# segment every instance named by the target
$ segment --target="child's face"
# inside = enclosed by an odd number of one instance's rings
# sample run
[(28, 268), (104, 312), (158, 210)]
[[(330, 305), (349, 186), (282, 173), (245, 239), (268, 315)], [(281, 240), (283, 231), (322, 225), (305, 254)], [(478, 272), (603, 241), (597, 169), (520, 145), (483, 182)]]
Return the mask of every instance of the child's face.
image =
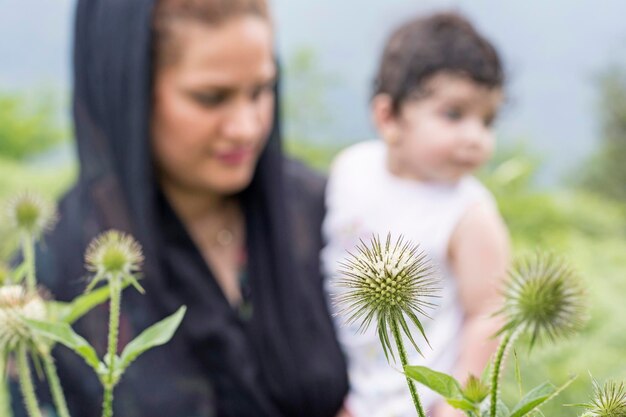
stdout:
[(418, 180), (452, 182), (474, 171), (485, 163), (492, 154), (494, 146), (494, 137), (492, 124), (502, 100), (502, 92), (500, 88), (489, 88), (475, 82), (469, 78), (455, 74), (445, 73), (437, 73), (425, 83), (426, 96), (418, 99), (410, 99), (402, 104), (399, 114), (390, 118), (392, 135), (384, 135), (389, 145), (389, 168), (395, 175)]

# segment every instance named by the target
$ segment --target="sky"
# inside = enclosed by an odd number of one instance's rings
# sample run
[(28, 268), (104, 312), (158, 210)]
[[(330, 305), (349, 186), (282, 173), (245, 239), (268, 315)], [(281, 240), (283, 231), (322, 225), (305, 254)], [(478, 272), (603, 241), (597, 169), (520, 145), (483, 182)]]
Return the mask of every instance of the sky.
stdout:
[[(414, 15), (444, 8), (454, 8), (466, 14), (499, 49), (508, 71), (507, 102), (498, 123), (498, 139), (505, 145), (521, 139), (527, 140), (535, 151), (544, 156), (551, 177), (556, 178), (563, 175), (593, 149), (599, 136), (596, 79), (609, 65), (626, 64), (626, 3), (622, 0), (505, 0), (272, 0), (277, 32), (277, 45), (282, 61), (286, 63), (299, 48), (313, 48), (319, 60), (319, 68), (336, 80), (324, 103), (332, 121), (311, 136), (321, 141), (352, 141), (370, 138), (375, 135), (368, 117), (368, 94), (374, 70), (384, 41), (394, 26)], [(70, 85), (71, 27), (74, 0), (0, 0), (0, 90), (32, 92), (47, 88), (67, 94)]]

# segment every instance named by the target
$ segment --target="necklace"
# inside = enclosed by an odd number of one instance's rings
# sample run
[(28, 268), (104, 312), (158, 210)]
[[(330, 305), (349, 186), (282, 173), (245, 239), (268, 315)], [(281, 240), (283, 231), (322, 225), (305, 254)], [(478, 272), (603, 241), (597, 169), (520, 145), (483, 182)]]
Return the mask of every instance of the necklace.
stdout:
[(233, 243), (234, 239), (234, 235), (232, 231), (226, 228), (224, 228), (220, 230), (215, 234), (215, 243), (221, 247), (225, 247), (229, 246)]

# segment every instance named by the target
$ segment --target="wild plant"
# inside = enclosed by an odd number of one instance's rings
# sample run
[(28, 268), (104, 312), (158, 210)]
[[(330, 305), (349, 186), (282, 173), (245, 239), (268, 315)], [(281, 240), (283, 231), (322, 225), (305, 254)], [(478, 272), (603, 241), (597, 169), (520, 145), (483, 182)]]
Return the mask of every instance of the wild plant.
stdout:
[[(422, 353), (407, 324), (407, 320), (415, 325), (426, 343), (428, 339), (419, 317), (427, 317), (427, 310), (434, 307), (433, 299), (437, 297), (437, 279), (434, 269), (419, 247), (399, 237), (394, 242), (389, 234), (384, 242), (377, 236), (373, 236), (369, 244), (361, 242), (340, 266), (340, 279), (336, 282), (339, 290), (334, 299), (339, 308), (339, 314), (346, 315), (346, 322), (360, 324), (360, 331), (374, 323), (386, 358), (395, 360), (390, 339), (394, 340), (418, 416), (426, 417), (415, 384), (420, 383), (441, 395), (446, 402), (470, 417), (520, 417), (540, 413), (539, 407), (555, 397), (576, 378), (571, 377), (559, 386), (547, 382), (530, 390), (511, 409), (500, 399), (500, 382), (507, 354), (521, 336), (525, 335), (530, 351), (542, 339), (554, 341), (571, 335), (582, 328), (587, 318), (585, 291), (574, 269), (563, 258), (539, 252), (516, 261), (510, 270), (503, 291), (504, 302), (496, 314), (502, 318), (504, 323), (495, 336), (500, 338), (498, 349), (481, 377), (470, 375), (464, 385), (450, 375), (422, 366), (412, 366), (407, 363), (407, 355), (402, 339), (403, 332), (417, 352)], [(626, 417), (626, 391), (622, 384), (610, 382), (602, 388), (594, 381), (595, 397), (590, 403), (578, 404), (588, 409), (582, 417)]]
[[(129, 285), (144, 292), (137, 279), (143, 260), (141, 247), (132, 237), (117, 231), (108, 231), (95, 238), (89, 246), (85, 256), (87, 268), (94, 275), (85, 292), (70, 302), (57, 302), (46, 296), (47, 292), (37, 281), (35, 250), (44, 233), (52, 229), (57, 217), (55, 207), (33, 193), (23, 193), (9, 200), (6, 209), (6, 219), (20, 235), (22, 261), (13, 269), (3, 272), (0, 281), (0, 416), (11, 416), (10, 403), (6, 387), (9, 364), (16, 363), (21, 394), (29, 417), (43, 417), (36, 393), (32, 375), (31, 364), (44, 371), (58, 417), (71, 417), (51, 352), (56, 343), (66, 346), (82, 357), (98, 376), (104, 390), (102, 412), (103, 417), (111, 417), (113, 413), (113, 391), (128, 366), (141, 354), (147, 350), (166, 343), (172, 338), (185, 313), (185, 307), (181, 307), (176, 313), (149, 327), (125, 346), (121, 354), (117, 356), (118, 334), (122, 290)], [(107, 354), (101, 360), (92, 346), (72, 329), (71, 325), (95, 306), (109, 300), (110, 304)]]

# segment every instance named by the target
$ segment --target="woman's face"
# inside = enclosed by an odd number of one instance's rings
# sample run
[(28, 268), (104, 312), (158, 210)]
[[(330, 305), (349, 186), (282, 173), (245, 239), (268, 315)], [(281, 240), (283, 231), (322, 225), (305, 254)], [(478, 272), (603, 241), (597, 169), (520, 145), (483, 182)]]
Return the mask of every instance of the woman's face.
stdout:
[(273, 43), (271, 25), (260, 17), (246, 15), (232, 18), (216, 26), (193, 22), (179, 23), (179, 27), (173, 28), (180, 50), (179, 57), (175, 62), (157, 69), (155, 76), (154, 93), (155, 102), (152, 118), (152, 149), (160, 181), (191, 192), (207, 192), (219, 195), (228, 195), (243, 190), (251, 181), (258, 158), (265, 145), (273, 122), (274, 92), (276, 69), (273, 57)]

